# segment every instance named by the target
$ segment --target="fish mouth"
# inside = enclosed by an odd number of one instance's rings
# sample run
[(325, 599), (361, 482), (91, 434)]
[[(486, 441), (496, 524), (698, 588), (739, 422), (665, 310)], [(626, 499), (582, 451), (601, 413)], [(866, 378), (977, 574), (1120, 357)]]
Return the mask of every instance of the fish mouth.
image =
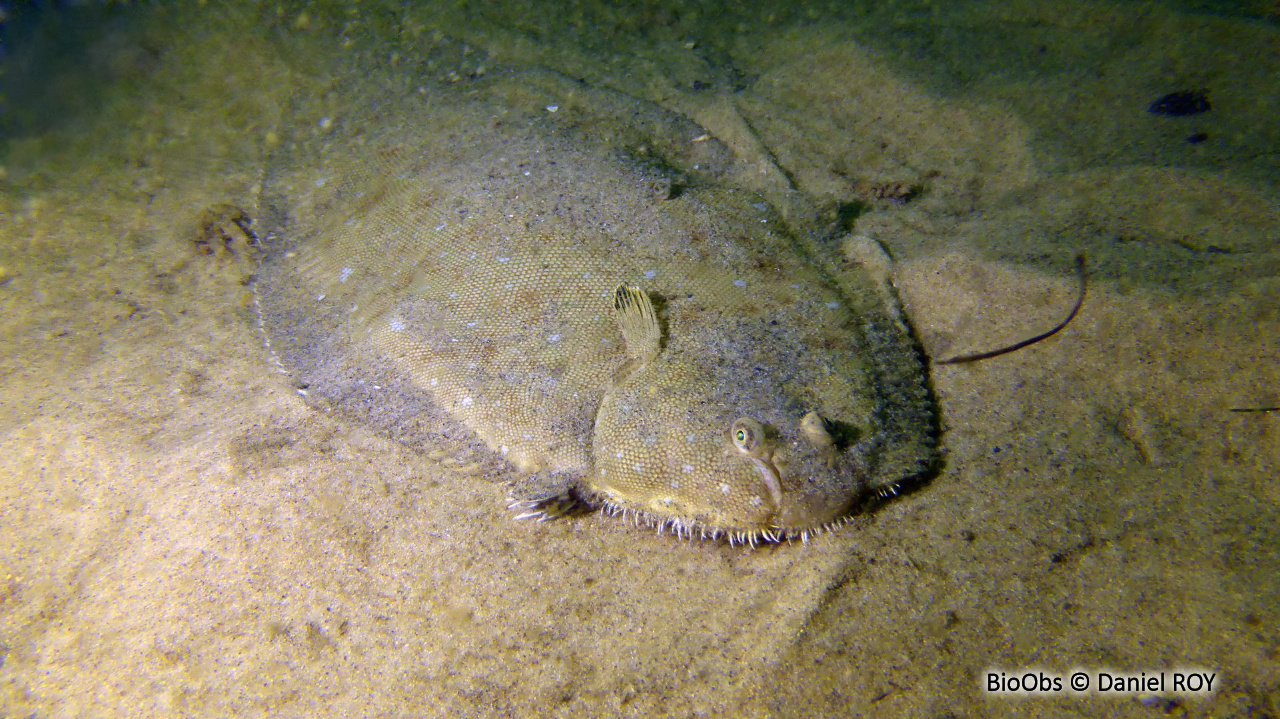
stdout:
[(764, 484), (768, 491), (773, 503), (775, 511), (781, 510), (783, 498), (779, 472), (771, 460), (763, 457), (749, 457), (760, 475)]

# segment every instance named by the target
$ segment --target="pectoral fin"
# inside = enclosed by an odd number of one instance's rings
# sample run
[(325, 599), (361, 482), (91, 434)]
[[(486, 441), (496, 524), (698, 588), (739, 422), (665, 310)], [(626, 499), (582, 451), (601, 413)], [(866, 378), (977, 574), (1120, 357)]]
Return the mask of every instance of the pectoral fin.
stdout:
[(620, 285), (614, 292), (614, 308), (617, 321), (624, 338), (630, 366), (637, 367), (648, 363), (659, 354), (661, 339), (661, 328), (652, 301), (644, 291), (634, 286)]

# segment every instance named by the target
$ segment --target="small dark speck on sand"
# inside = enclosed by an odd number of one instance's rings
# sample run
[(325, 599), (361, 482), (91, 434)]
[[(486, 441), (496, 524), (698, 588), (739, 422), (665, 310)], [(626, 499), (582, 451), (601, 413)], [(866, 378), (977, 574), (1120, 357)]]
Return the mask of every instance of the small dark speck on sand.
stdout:
[(1178, 117), (1194, 115), (1209, 111), (1211, 107), (1205, 91), (1178, 91), (1163, 96), (1156, 100), (1148, 107), (1148, 111), (1154, 114)]
[(1186, 141), (1191, 144), (1198, 144), (1207, 140), (1209, 136), (1207, 132), (1198, 132), (1187, 137)]

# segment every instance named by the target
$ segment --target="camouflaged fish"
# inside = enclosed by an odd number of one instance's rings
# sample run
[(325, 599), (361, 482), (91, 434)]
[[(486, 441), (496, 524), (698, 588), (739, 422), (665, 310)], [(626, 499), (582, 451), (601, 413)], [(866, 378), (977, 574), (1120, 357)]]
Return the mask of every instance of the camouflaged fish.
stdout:
[(522, 516), (555, 516), (575, 502), (598, 506), (683, 535), (728, 538), (732, 543), (810, 537), (928, 471), (935, 461), (935, 423), (926, 370), (882, 273), (856, 268), (834, 277), (783, 226), (774, 210), (758, 196), (713, 181), (728, 150), (687, 120), (664, 116), (654, 124), (676, 150), (655, 163), (652, 154), (639, 160), (560, 121), (487, 108), (442, 114), (409, 96), (340, 127), (289, 140), (268, 180), (263, 206), (270, 233), (257, 287), (261, 320), (273, 350), (310, 402), (370, 424), (447, 465), (512, 482)]

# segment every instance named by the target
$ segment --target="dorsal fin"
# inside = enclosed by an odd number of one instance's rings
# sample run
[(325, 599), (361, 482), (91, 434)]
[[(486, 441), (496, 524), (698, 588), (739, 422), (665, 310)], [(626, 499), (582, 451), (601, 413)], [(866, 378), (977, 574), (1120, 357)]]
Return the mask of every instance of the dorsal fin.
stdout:
[(613, 303), (618, 324), (625, 340), (627, 353), (633, 364), (640, 365), (647, 363), (657, 356), (660, 350), (661, 332), (660, 325), (652, 301), (640, 287), (621, 285), (615, 289)]

